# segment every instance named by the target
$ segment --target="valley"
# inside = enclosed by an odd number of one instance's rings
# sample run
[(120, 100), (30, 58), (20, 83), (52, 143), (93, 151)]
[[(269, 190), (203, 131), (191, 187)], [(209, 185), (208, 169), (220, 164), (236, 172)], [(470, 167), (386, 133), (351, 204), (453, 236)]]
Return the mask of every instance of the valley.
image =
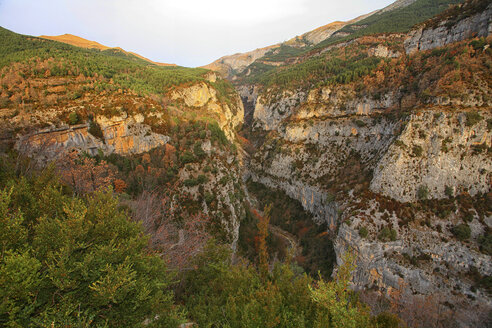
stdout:
[[(70, 35), (55, 37), (29, 37), (0, 28), (0, 213), (2, 217), (0, 272), (11, 281), (1, 280), (0, 323), (21, 326), (47, 325), (52, 321), (67, 326), (171, 326), (193, 322), (196, 326), (260, 327), (482, 327), (490, 325), (492, 256), (492, 6), (488, 0), (449, 1), (399, 0), (387, 7), (349, 21), (329, 24), (285, 42), (245, 53), (226, 56), (201, 68), (188, 68), (154, 62), (136, 54)], [(36, 281), (18, 293), (6, 287), (20, 281)], [(170, 283), (162, 291), (157, 276)], [(69, 236), (56, 241), (50, 234)]]

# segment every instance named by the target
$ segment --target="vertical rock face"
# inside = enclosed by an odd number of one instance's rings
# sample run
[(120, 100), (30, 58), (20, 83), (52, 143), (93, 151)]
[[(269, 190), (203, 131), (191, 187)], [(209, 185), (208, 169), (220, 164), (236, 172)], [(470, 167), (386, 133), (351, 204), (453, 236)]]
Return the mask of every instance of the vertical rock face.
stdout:
[[(464, 303), (490, 311), (492, 301), (485, 288), (477, 288), (477, 277), (489, 277), (492, 273), (491, 256), (482, 244), (492, 227), (489, 202), (492, 183), (492, 147), (490, 99), (490, 87), (479, 82), (469, 85), (452, 101), (438, 93), (426, 103), (406, 102), (409, 90), (403, 87), (373, 95), (368, 92), (359, 92), (346, 84), (299, 90), (264, 90), (257, 98), (252, 126), (263, 142), (251, 159), (250, 168), (252, 179), (271, 187), (282, 189), (291, 197), (300, 201), (305, 209), (313, 214), (318, 222), (326, 222), (333, 232), (337, 263), (341, 264), (343, 254), (350, 249), (357, 254), (357, 267), (354, 278), (354, 287), (360, 289), (373, 288), (387, 294), (402, 289), (410, 299), (416, 295), (438, 295), (464, 313)], [(492, 12), (490, 4), (485, 11), (446, 25), (420, 30), (418, 37), (413, 30), (405, 43), (406, 52), (429, 49), (474, 36), (489, 36)], [(369, 55), (390, 58), (401, 55), (387, 51), (383, 46), (369, 49)], [(480, 326), (479, 320), (456, 319), (464, 325)], [(456, 228), (465, 226), (470, 232), (469, 237), (460, 237)], [(482, 92), (480, 99), (473, 96), (476, 92)], [(245, 98), (252, 94), (245, 91)]]
[[(342, 223), (335, 241), (335, 249), (337, 256), (337, 263), (343, 263), (342, 256), (349, 249), (357, 254), (357, 269), (354, 275), (354, 284), (359, 288), (366, 288), (377, 287), (387, 291), (403, 288), (406, 292), (427, 295), (441, 293), (452, 299), (453, 290), (461, 294), (473, 295), (490, 306), (492, 303), (485, 293), (478, 291), (473, 293), (468, 290), (474, 283), (462, 279), (460, 275), (466, 275), (471, 267), (475, 267), (483, 275), (490, 275), (492, 271), (490, 257), (456, 241), (442, 242), (441, 237), (449, 235), (449, 231), (438, 233), (426, 227), (413, 226), (408, 229), (397, 224), (395, 218), (391, 218), (393, 226), (398, 230), (398, 240), (390, 242), (381, 242), (373, 235), (366, 238), (361, 238), (358, 231), (354, 227), (365, 225), (363, 221), (363, 215), (353, 217), (351, 226)], [(374, 225), (384, 225), (388, 223), (379, 216), (373, 217)], [(407, 262), (411, 259), (421, 258), (426, 260), (417, 260), (411, 264)], [(477, 222), (476, 228), (482, 229)]]
[(92, 155), (96, 155), (100, 149), (105, 154), (117, 153), (118, 154), (139, 154), (165, 144), (169, 141), (169, 137), (152, 132), (150, 127), (143, 123), (143, 116), (139, 115), (128, 117), (126, 113), (121, 116), (112, 117), (108, 118), (104, 116), (97, 116), (96, 121), (99, 125), (103, 134), (101, 140), (89, 133), (89, 124), (85, 124), (42, 130), (21, 138), (16, 145), (17, 149), (35, 153), (38, 160), (42, 156), (46, 160), (52, 159), (71, 149), (75, 149), (82, 152), (86, 152)]
[[(450, 43), (464, 40), (473, 36), (484, 37), (488, 36), (492, 31), (492, 5), (489, 5), (486, 10), (461, 20), (453, 24), (452, 22), (444, 21), (440, 22), (437, 27), (422, 27), (411, 32), (407, 40), (405, 40), (405, 50), (407, 54), (420, 50), (427, 50), (443, 46)], [(447, 26), (451, 23), (451, 26)]]
[[(265, 99), (265, 96), (259, 96), (257, 100), (254, 112), (254, 118), (255, 126), (263, 128), (265, 130), (274, 130), (279, 126), (280, 122), (288, 117), (292, 114), (292, 111), (300, 102), (305, 100), (306, 94), (302, 92), (287, 91), (282, 92), (279, 98), (273, 101), (269, 99)], [(268, 95), (268, 91), (264, 94)]]
[(35, 155), (36, 159), (43, 161), (50, 160), (58, 156), (65, 151), (71, 149), (77, 149), (95, 155), (98, 149), (104, 148), (104, 143), (99, 139), (88, 133), (88, 123), (76, 126), (47, 129), (41, 130), (29, 135), (20, 137), (15, 145), (16, 149), (23, 153)]
[(143, 123), (144, 119), (143, 115), (139, 114), (129, 117), (125, 113), (122, 117), (117, 117), (107, 118), (103, 116), (98, 116), (96, 120), (101, 127), (106, 147), (105, 151), (110, 153), (114, 152), (120, 154), (137, 154), (145, 152), (157, 147), (165, 144), (169, 141), (169, 137), (152, 132), (150, 127), (144, 124)]
[(178, 89), (171, 94), (171, 99), (183, 102), (185, 106), (194, 109), (201, 109), (207, 112), (210, 116), (215, 116), (220, 127), (225, 133), (229, 140), (233, 141), (235, 134), (235, 129), (243, 122), (244, 116), (244, 108), (240, 98), (237, 94), (227, 95), (232, 100), (229, 102), (224, 102), (219, 99), (216, 89), (204, 82), (202, 82), (191, 86)]
[[(372, 168), (392, 142), (401, 123), (388, 120), (380, 116), (376, 118), (369, 117), (368, 113), (375, 113), (382, 103), (361, 99), (351, 101), (349, 105), (342, 110), (337, 106), (346, 93), (342, 91), (333, 91), (327, 88), (311, 90), (306, 98), (305, 93), (297, 94), (293, 93), (287, 94), (288, 100), (277, 102), (286, 108), (292, 99), (307, 99), (298, 106), (292, 106), (287, 109), (284, 117), (279, 116), (277, 111), (257, 104), (256, 109), (263, 108), (261, 115), (256, 115), (255, 126), (265, 129), (277, 127), (267, 138), (267, 140), (250, 161), (252, 179), (268, 186), (282, 189), (291, 197), (300, 201), (304, 208), (313, 214), (318, 222), (326, 222), (333, 231), (337, 227), (338, 206), (333, 197), (342, 179), (342, 171), (348, 168), (353, 169), (360, 175), (362, 179), (366, 179), (364, 170)], [(359, 165), (363, 165), (367, 168), (363, 170)]]
[(237, 91), (238, 91), (244, 106), (244, 124), (248, 126), (252, 124), (253, 119), (254, 111), (257, 101), (259, 91), (257, 86), (251, 85), (241, 86), (237, 87)]
[(492, 159), (490, 155), (492, 137), (487, 127), (487, 119), (491, 118), (491, 114), (483, 111), (481, 120), (472, 126), (467, 125), (466, 111), (460, 113), (433, 111), (412, 114), (404, 130), (376, 166), (371, 186), (372, 190), (403, 202), (409, 202), (418, 200), (418, 191), (422, 188), (428, 191), (426, 197), (433, 198), (443, 198), (447, 197), (445, 193), (446, 187), (451, 188), (454, 195), (466, 191), (473, 195), (480, 193), (486, 193), (490, 190), (492, 166)]

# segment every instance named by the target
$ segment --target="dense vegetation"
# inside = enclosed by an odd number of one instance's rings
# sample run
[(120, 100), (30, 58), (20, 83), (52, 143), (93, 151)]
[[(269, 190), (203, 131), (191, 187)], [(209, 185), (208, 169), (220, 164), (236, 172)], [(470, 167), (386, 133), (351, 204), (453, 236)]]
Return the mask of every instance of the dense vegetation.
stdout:
[[(118, 50), (110, 49), (102, 51), (95, 49), (85, 49), (54, 41), (20, 35), (0, 27), (0, 69), (15, 62), (30, 62), (32, 67), (29, 75), (33, 77), (42, 77), (46, 75), (48, 70), (50, 76), (77, 76), (81, 74), (86, 77), (99, 76), (112, 80), (121, 87), (128, 88), (137, 92), (146, 94), (150, 93), (157, 94), (163, 93), (173, 87), (189, 82), (204, 81), (203, 75), (208, 70), (177, 67), (161, 67), (153, 65), (132, 55), (126, 54)], [(49, 66), (40, 68), (36, 67), (36, 63), (48, 59), (54, 59)]]
[(333, 36), (333, 39), (328, 39), (317, 45), (320, 48), (337, 40), (337, 34), (342, 34), (349, 33), (349, 37), (343, 37), (344, 41), (366, 35), (385, 33), (390, 33), (407, 32), (415, 25), (424, 21), (445, 10), (451, 5), (462, 3), (465, 0), (418, 0), (408, 6), (389, 11), (374, 14), (362, 20), (344, 27)]
[[(270, 222), (295, 236), (298, 239), (303, 252), (292, 259), (305, 270), (309, 274), (316, 275), (319, 271), (325, 278), (331, 275), (335, 261), (335, 255), (332, 242), (327, 233), (323, 233), (327, 230), (326, 224), (317, 225), (313, 221), (312, 215), (307, 213), (299, 202), (290, 198), (282, 190), (269, 188), (261, 184), (248, 180), (248, 190), (259, 202), (260, 209), (272, 203), (272, 208), (270, 214)], [(257, 233), (256, 227), (256, 221), (254, 216), (243, 221), (241, 227), (239, 245), (250, 257), (254, 252), (248, 249), (254, 246), (254, 237)], [(269, 235), (269, 250), (272, 257), (277, 256), (281, 260), (286, 260), (289, 255), (285, 245), (274, 238), (275, 236)]]
[(148, 318), (153, 326), (175, 326), (180, 318), (179, 310), (173, 303), (173, 294), (166, 288), (173, 280), (161, 258), (147, 249), (147, 238), (143, 236), (139, 224), (128, 220), (126, 213), (118, 209), (118, 202), (109, 190), (96, 192), (82, 197), (73, 197), (60, 182), (52, 169), (47, 169), (40, 174), (31, 176), (19, 175), (4, 162), (1, 168), (0, 189), (0, 325), (11, 327), (63, 326), (68, 327), (131, 327), (139, 325)]
[(230, 248), (210, 241), (202, 254), (194, 259), (192, 269), (176, 280), (166, 267), (162, 258), (147, 248), (148, 238), (143, 235), (140, 224), (130, 221), (111, 190), (98, 190), (75, 196), (70, 187), (61, 183), (52, 167), (39, 172), (30, 171), (29, 166), (2, 157), (0, 173), (0, 242), (1, 246), (0, 269), (0, 322), (3, 326), (16, 327), (56, 326), (87, 327), (176, 327), (185, 317), (203, 327), (274, 327), (396, 327), (399, 319), (385, 313), (377, 317), (370, 316), (368, 307), (359, 302), (355, 293), (347, 289), (354, 258), (348, 255), (332, 283), (313, 279), (304, 274), (295, 273), (289, 264), (278, 264), (271, 270), (263, 271), (245, 263), (232, 264)]
[[(408, 32), (415, 25), (423, 22), (447, 9), (451, 5), (460, 4), (464, 0), (418, 0), (408, 6), (372, 15), (358, 22), (345, 26), (330, 37), (314, 46), (306, 42), (304, 47), (294, 47), (284, 43), (278, 48), (270, 50), (261, 60), (267, 62), (284, 62), (288, 65), (296, 59), (310, 58), (312, 54), (317, 54), (326, 47), (339, 43), (353, 40), (363, 36), (386, 33)], [(319, 74), (310, 75), (302, 72), (309, 70), (318, 71), (320, 65), (324, 66), (321, 59), (308, 59), (305, 64), (291, 66), (285, 70), (256, 61), (248, 67), (251, 71), (246, 81), (250, 83), (258, 83), (267, 84), (272, 80), (268, 76), (283, 75), (279, 78), (282, 84), (291, 81), (295, 78), (300, 80), (307, 77), (315, 79), (315, 75), (319, 78)], [(330, 73), (337, 75), (333, 81), (339, 82), (348, 79), (347, 73), (343, 69), (340, 73), (327, 71), (328, 77), (322, 77), (321, 80), (331, 79)], [(468, 5), (466, 13), (470, 14), (478, 11), (485, 6), (486, 0), (480, 0), (478, 4)], [(358, 63), (353, 67), (348, 67), (347, 71), (357, 69), (361, 64), (366, 67), (368, 63)], [(461, 12), (461, 8), (456, 7), (455, 11)], [(454, 13), (450, 12), (448, 16)], [(265, 77), (266, 71), (268, 75)]]

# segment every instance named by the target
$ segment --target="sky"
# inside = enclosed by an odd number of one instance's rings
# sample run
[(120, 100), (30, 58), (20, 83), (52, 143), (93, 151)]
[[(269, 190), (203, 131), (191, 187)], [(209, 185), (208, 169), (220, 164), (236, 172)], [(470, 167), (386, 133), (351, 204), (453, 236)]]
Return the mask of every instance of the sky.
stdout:
[(120, 47), (128, 51), (132, 51), (158, 62), (173, 63), (183, 66), (194, 67), (205, 65), (225, 55), (248, 51), (282, 42), (334, 21), (346, 21), (386, 6), (394, 0), (200, 0), (0, 0), (0, 26), (18, 33), (37, 36), (42, 35), (58, 35), (68, 33), (112, 47)]

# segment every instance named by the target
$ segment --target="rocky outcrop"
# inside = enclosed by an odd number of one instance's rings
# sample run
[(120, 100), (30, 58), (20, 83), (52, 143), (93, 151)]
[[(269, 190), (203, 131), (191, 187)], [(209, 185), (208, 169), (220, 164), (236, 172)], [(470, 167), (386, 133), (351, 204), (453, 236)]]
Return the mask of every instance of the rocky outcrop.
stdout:
[(216, 91), (205, 83), (199, 83), (185, 88), (181, 88), (175, 91), (171, 95), (171, 99), (176, 100), (180, 99), (183, 100), (185, 105), (189, 107), (202, 107), (206, 105), (210, 101), (216, 100)]
[(450, 43), (461, 41), (474, 36), (481, 37), (485, 37), (492, 33), (492, 5), (489, 5), (485, 11), (476, 14), (472, 16), (458, 21), (450, 26), (448, 21), (441, 21), (437, 27), (421, 27), (410, 32), (408, 39), (405, 40), (405, 50), (407, 54), (417, 51), (427, 50), (443, 46)]
[[(199, 109), (206, 111), (200, 115), (206, 115), (211, 117), (215, 117), (220, 127), (225, 133), (228, 139), (233, 141), (235, 137), (235, 130), (243, 122), (244, 116), (244, 108), (240, 98), (237, 94), (227, 95), (227, 97), (230, 97), (230, 101), (221, 101), (214, 87), (204, 82), (201, 82), (188, 87), (181, 88), (171, 93), (171, 99), (173, 100), (182, 101), (184, 105), (195, 110)], [(209, 75), (208, 78), (212, 80), (217, 77)]]
[(267, 91), (258, 97), (254, 112), (255, 127), (260, 127), (265, 130), (272, 130), (277, 128), (281, 121), (290, 116), (297, 105), (299, 105), (301, 101), (304, 101), (306, 94), (301, 91), (293, 91), (287, 90), (278, 95), (276, 100), (265, 99), (267, 98), (263, 95), (269, 95), (269, 90), (265, 90)]
[(90, 124), (82, 124), (74, 126), (63, 126), (59, 128), (50, 128), (38, 131), (32, 134), (20, 137), (16, 144), (16, 148), (21, 151), (30, 154), (35, 154), (37, 159), (51, 160), (59, 156), (67, 151), (75, 149), (81, 152), (86, 152), (91, 155), (95, 155), (100, 151), (107, 155), (112, 153), (123, 154), (139, 154), (165, 144), (169, 141), (169, 137), (152, 132), (150, 127), (143, 123), (144, 117), (140, 114), (128, 117), (126, 113), (119, 116), (113, 117), (97, 116), (96, 121), (102, 133), (102, 136), (96, 137), (90, 133)]
[(248, 66), (258, 59), (264, 56), (268, 52), (272, 49), (279, 47), (281, 45), (274, 45), (269, 47), (261, 48), (248, 52), (244, 53), (240, 53), (232, 55), (224, 56), (210, 64), (203, 67), (217, 72), (226, 78), (233, 78), (234, 74), (243, 72), (246, 68)]
[(372, 190), (403, 202), (410, 202), (419, 199), (419, 189), (421, 198), (447, 198), (446, 189), (452, 190), (453, 195), (466, 191), (472, 195), (479, 193), (486, 193), (490, 191), (492, 178), (492, 160), (490, 153), (492, 142), (492, 137), (487, 126), (487, 120), (492, 117), (489, 112), (482, 112), (480, 121), (472, 125), (467, 120), (467, 112), (457, 112), (426, 111), (412, 114), (405, 128), (376, 167), (371, 185)]
[(165, 144), (169, 141), (169, 137), (152, 132), (150, 127), (144, 123), (144, 116), (140, 114), (130, 117), (124, 113), (122, 116), (108, 118), (104, 116), (97, 116), (96, 121), (102, 129), (105, 147), (101, 148), (105, 153), (132, 154), (137, 154), (145, 152), (157, 147)]
[[(372, 200), (362, 209), (357, 209), (354, 205), (364, 200), (358, 199), (344, 200), (341, 207), (345, 209), (337, 235), (334, 241), (334, 246), (339, 266), (343, 261), (345, 252), (350, 251), (356, 255), (356, 270), (353, 276), (354, 288), (361, 290), (369, 289), (378, 291), (384, 295), (400, 294), (400, 300), (413, 304), (414, 298), (419, 296), (437, 297), (449, 304), (458, 304), (456, 321), (463, 320), (462, 326), (481, 327), (483, 323), (478, 319), (480, 314), (489, 312), (492, 306), (492, 301), (486, 289), (477, 288), (476, 274), (489, 277), (492, 273), (492, 267), (489, 255), (479, 252), (475, 242), (490, 226), (490, 217), (483, 221), (475, 216), (469, 224), (471, 230), (471, 240), (465, 244), (456, 240), (451, 231), (452, 227), (463, 222), (458, 213), (453, 213), (444, 218), (432, 216), (428, 225), (419, 224), (419, 220), (429, 220), (429, 213), (416, 211), (415, 222), (403, 224), (400, 215), (381, 207), (377, 200)], [(462, 304), (463, 300), (477, 311), (475, 318), (459, 319), (468, 308)], [(383, 228), (394, 230), (394, 240), (382, 240), (381, 233)], [(363, 236), (361, 232), (363, 228), (366, 232)]]
[[(469, 278), (476, 269), (481, 276), (490, 276), (492, 269), (489, 255), (480, 252), (478, 241), (492, 225), (492, 217), (472, 211), (470, 242), (460, 242), (453, 234), (452, 228), (463, 223), (463, 213), (457, 208), (440, 217), (406, 202), (414, 202), (422, 198), (440, 199), (462, 195), (480, 195), (491, 191), (492, 172), (490, 124), (492, 117), (486, 106), (467, 109), (456, 107), (429, 107), (419, 110), (414, 108), (409, 116), (384, 115), (388, 109), (397, 107), (402, 97), (401, 91), (396, 91), (374, 98), (357, 95), (352, 89), (343, 87), (322, 87), (304, 93), (289, 91), (278, 94), (264, 93), (258, 97), (253, 127), (268, 132), (262, 145), (250, 160), (251, 179), (267, 186), (285, 191), (291, 198), (299, 200), (305, 209), (314, 215), (316, 222), (327, 223), (333, 235), (338, 266), (342, 263), (343, 254), (348, 250), (355, 252), (357, 264), (353, 282), (355, 289), (373, 289), (386, 296), (402, 291), (411, 303), (414, 296), (438, 295), (457, 308), (460, 316), (466, 311), (460, 304), (466, 300), (473, 307), (490, 310), (492, 301), (485, 290), (476, 287), (477, 281)], [(381, 194), (391, 198), (395, 209), (406, 207), (411, 214), (408, 219), (396, 210), (388, 210), (380, 202)], [(480, 326), (480, 322), (463, 318), (463, 324)], [(368, 235), (362, 238), (358, 233), (361, 228), (368, 229)], [(392, 234), (391, 240), (381, 236), (383, 229)]]

